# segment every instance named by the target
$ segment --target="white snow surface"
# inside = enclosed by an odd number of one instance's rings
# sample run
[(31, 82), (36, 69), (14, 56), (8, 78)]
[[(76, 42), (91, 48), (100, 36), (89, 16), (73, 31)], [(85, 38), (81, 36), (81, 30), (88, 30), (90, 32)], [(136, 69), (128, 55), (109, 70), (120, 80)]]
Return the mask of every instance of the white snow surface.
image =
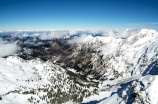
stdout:
[[(11, 56), (6, 59), (0, 58), (0, 94), (2, 98), (2, 99), (0, 102), (2, 104), (9, 104), (7, 103), (17, 104), (28, 103), (27, 100), (30, 96), (31, 95), (25, 95), (21, 93), (24, 92), (25, 92), (31, 89), (34, 89), (38, 87), (39, 86), (45, 85), (49, 83), (45, 78), (45, 74), (43, 69), (44, 65), (39, 61), (38, 63), (33, 63), (35, 62), (31, 61), (29, 63), (26, 61), (17, 57), (16, 57)], [(39, 77), (40, 79), (42, 77), (43, 79), (39, 81)], [(40, 74), (35, 74), (38, 72)], [(18, 93), (15, 92), (17, 91)]]
[[(50, 103), (54, 103), (65, 104), (63, 103), (70, 104), (78, 104), (78, 101), (71, 99), (75, 96), (79, 99), (83, 97), (88, 95), (88, 93), (92, 92), (94, 88), (95, 87), (91, 87), (81, 86), (80, 85), (75, 83), (66, 72), (67, 71), (56, 64), (48, 61), (46, 62), (41, 61), (40, 59), (28, 60), (27, 61), (20, 58), (16, 56), (10, 56), (6, 58), (0, 58), (0, 96), (3, 100), (0, 100), (0, 104), (25, 104), (32, 103), (30, 104), (37, 103), (41, 104)], [(57, 98), (53, 97), (55, 96), (59, 96)], [(71, 68), (67, 70), (71, 71)], [(64, 98), (67, 96), (67, 99)], [(75, 70), (74, 73), (76, 73)]]

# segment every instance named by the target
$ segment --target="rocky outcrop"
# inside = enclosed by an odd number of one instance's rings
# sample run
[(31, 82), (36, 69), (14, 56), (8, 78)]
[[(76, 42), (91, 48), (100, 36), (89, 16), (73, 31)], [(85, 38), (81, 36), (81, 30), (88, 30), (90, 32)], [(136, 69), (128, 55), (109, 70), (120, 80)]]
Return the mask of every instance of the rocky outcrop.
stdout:
[[(84, 43), (74, 45), (70, 53), (67, 54), (62, 56), (59, 62), (65, 63), (66, 66), (72, 67), (81, 72), (80, 73), (80, 74), (86, 77), (105, 80), (110, 79), (112, 80), (120, 77), (124, 77), (129, 75), (132, 76), (141, 74), (146, 70), (148, 65), (156, 60), (157, 60), (157, 53), (158, 45), (157, 47), (158, 41), (158, 34), (156, 31), (152, 30), (142, 29), (139, 33), (131, 36), (126, 39), (118, 39), (111, 37), (95, 37), (89, 36)], [(158, 65), (156, 64), (155, 64), (151, 67), (155, 67)], [(154, 59), (152, 58), (155, 57)]]

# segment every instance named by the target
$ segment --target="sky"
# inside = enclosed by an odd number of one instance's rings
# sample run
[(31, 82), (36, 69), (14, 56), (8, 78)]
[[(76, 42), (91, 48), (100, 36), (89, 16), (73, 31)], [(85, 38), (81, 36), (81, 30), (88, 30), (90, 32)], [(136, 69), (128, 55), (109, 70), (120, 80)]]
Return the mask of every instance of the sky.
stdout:
[(132, 29), (139, 28), (144, 28), (157, 29), (158, 31), (158, 0), (0, 0), (0, 31), (13, 30), (33, 30), (56, 29), (62, 30), (77, 29), (124, 29), (128, 28)]

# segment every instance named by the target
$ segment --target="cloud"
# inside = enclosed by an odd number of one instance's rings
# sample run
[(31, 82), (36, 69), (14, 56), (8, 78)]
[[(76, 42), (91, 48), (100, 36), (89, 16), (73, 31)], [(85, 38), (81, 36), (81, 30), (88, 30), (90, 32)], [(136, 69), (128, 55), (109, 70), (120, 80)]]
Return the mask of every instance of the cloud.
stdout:
[(67, 33), (63, 31), (53, 31), (53, 32), (46, 34), (47, 33), (42, 34), (39, 38), (42, 40), (46, 40), (57, 39), (61, 38), (65, 35), (67, 35)]
[(3, 41), (1, 37), (0, 39), (0, 57), (2, 57), (14, 54), (18, 51), (17, 50), (21, 49), (20, 48), (17, 44), (17, 42), (9, 43), (7, 41)]
[(35, 46), (44, 45), (44, 43), (43, 42), (39, 42), (35, 44), (33, 45)]
[(23, 53), (28, 54), (32, 53), (32, 50), (30, 49), (26, 49), (26, 51), (25, 49)]
[(29, 39), (25, 41), (24, 44), (34, 44), (34, 40), (31, 40)]
[(95, 30), (89, 30), (88, 32), (92, 34), (98, 34), (102, 32), (103, 31), (99, 30), (93, 29)]
[(85, 42), (87, 35), (85, 34), (83, 34), (78, 37), (74, 37), (74, 38), (69, 40), (68, 43), (71, 44), (78, 43), (79, 44)]
[(70, 30), (69, 32), (70, 36), (77, 34), (77, 30)]
[(104, 32), (102, 35), (106, 37), (111, 36), (115, 37), (116, 38), (126, 38), (130, 36), (138, 33), (139, 32), (138, 29), (132, 30), (127, 29), (125, 30), (113, 30)]
[(29, 35), (25, 33), (21, 36), (24, 37), (28, 37)]
[(104, 32), (102, 35), (106, 37), (109, 36), (113, 36), (114, 38), (117, 34), (112, 31), (107, 31), (109, 32)]
[(39, 33), (35, 33), (29, 36), (33, 37), (39, 37), (41, 35)]

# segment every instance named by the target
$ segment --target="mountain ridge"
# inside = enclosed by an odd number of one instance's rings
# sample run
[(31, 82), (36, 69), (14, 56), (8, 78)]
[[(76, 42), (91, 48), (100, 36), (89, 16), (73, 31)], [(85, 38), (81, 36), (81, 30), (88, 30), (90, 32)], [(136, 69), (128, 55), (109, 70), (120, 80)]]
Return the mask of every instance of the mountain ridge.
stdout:
[[(22, 55), (13, 56), (9, 56), (5, 58), (0, 58), (0, 77), (1, 83), (0, 96), (2, 99), (0, 103), (8, 103), (10, 102), (18, 104), (23, 103), (56, 103), (60, 104), (69, 103), (73, 104), (74, 103), (86, 103), (96, 101), (96, 103), (103, 104), (116, 103), (114, 104), (135, 103), (156, 104), (158, 101), (157, 97), (158, 93), (156, 86), (158, 72), (158, 32), (154, 30), (142, 29), (136, 34), (134, 34), (127, 38), (118, 38), (111, 36), (107, 37), (103, 36), (95, 36), (88, 35), (80, 36), (73, 38), (73, 37), (65, 39), (50, 40), (46, 40), (42, 41), (38, 39), (33, 43), (44, 42), (38, 46), (34, 47), (31, 42), (36, 38), (25, 38), (20, 42), (22, 50), (18, 53)], [(40, 52), (43, 57), (47, 56), (46, 57), (47, 61), (41, 60), (39, 56), (31, 56), (35, 52)], [(76, 43), (72, 43), (78, 38), (85, 39)], [(25, 58), (29, 58), (29, 56), (31, 60), (26, 60)], [(23, 99), (23, 102), (19, 101), (19, 99)], [(28, 45), (24, 44), (27, 40)], [(25, 54), (21, 54), (24, 50)], [(23, 55), (26, 55), (24, 58)]]

